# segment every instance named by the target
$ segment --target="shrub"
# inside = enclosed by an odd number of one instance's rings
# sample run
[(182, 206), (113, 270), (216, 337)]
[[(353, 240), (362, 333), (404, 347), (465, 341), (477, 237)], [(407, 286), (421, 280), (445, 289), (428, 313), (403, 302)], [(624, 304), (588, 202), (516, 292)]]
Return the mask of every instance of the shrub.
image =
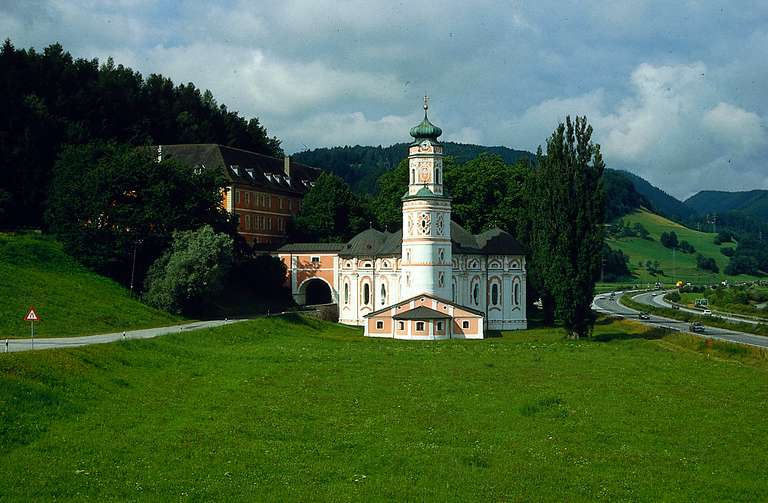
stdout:
[(697, 262), (697, 268), (715, 273), (719, 273), (719, 268), (716, 263), (714, 259), (710, 257), (705, 257), (699, 253), (696, 258)]
[(720, 249), (721, 253), (727, 257), (733, 257), (735, 253), (735, 249), (731, 247), (724, 247)]
[(660, 242), (661, 240), (662, 245), (668, 248), (676, 248), (678, 245), (678, 238), (675, 232), (671, 231), (669, 232), (663, 232), (660, 237)]
[(174, 232), (172, 246), (150, 267), (146, 278), (144, 299), (149, 305), (175, 313), (188, 313), (198, 306), (203, 297), (217, 294), (223, 286), (222, 280), (231, 266), (232, 258), (233, 240), (225, 234), (216, 234), (210, 226), (205, 226), (197, 230)]
[(680, 294), (676, 291), (672, 292), (671, 292), (665, 296), (665, 299), (671, 302), (680, 302), (681, 298)]

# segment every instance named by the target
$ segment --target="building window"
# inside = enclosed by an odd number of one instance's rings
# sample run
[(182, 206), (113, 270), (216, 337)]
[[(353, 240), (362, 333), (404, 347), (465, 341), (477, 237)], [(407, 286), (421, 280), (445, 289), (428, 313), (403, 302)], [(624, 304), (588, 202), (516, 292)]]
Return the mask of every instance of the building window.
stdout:
[(472, 294), (472, 298), (473, 302), (475, 305), (479, 305), (479, 283), (475, 282), (473, 287)]
[(424, 331), (424, 322), (422, 321), (417, 321), (416, 324), (416, 331)]
[(349, 304), (349, 283), (345, 282), (344, 285), (344, 305)]
[(386, 293), (386, 288), (385, 284), (382, 283), (381, 286), (381, 306), (386, 305), (386, 297), (387, 291)]
[(246, 206), (250, 204), (250, 193), (251, 192), (247, 191), (245, 193), (245, 204)]
[(491, 303), (494, 305), (498, 305), (499, 297), (499, 293), (498, 284), (494, 283), (491, 287)]
[(462, 320), (462, 329), (468, 329), (469, 327), (469, 321), (464, 320), (463, 322)]
[(443, 323), (442, 321), (438, 321), (437, 324), (437, 329), (438, 331), (442, 331), (443, 329)]
[(519, 304), (519, 283), (516, 282), (513, 288), (514, 304), (517, 305)]
[(452, 283), (452, 299), (455, 303), (456, 299), (456, 285), (455, 281), (453, 282)]
[(435, 182), (436, 184), (440, 184), (440, 171), (438, 168), (435, 173)]
[(319, 264), (320, 260), (320, 257), (318, 256), (312, 256), (311, 258), (311, 262), (314, 264)]
[(235, 190), (235, 200), (238, 205), (240, 202), (240, 192), (239, 190)]
[[(444, 263), (445, 259), (445, 253), (443, 248), (439, 249), (439, 261), (440, 263)], [(441, 222), (441, 218), (439, 221)]]
[(378, 330), (382, 330), (383, 328), (383, 321), (377, 321), (376, 324), (376, 329)]
[(246, 215), (245, 222), (246, 231), (247, 230), (251, 230), (252, 224), (251, 219), (251, 215)]
[(438, 287), (442, 288), (444, 285), (444, 273), (440, 272), (438, 278)]
[(366, 282), (363, 286), (363, 303), (364, 305), (368, 305), (370, 301), (370, 285)]

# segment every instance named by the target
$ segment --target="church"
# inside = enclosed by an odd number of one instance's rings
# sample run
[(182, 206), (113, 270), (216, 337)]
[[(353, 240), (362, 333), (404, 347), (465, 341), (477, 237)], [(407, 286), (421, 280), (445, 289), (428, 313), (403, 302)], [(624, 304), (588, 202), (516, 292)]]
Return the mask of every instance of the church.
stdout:
[(491, 331), (526, 329), (526, 260), (520, 243), (510, 234), (496, 227), (474, 236), (451, 219), (451, 199), (443, 187), (443, 146), (438, 139), (443, 131), (428, 120), (428, 103), (425, 97), (423, 121), (409, 131), (413, 139), (409, 147), (408, 159), (410, 176), (408, 189), (402, 198), (403, 228), (396, 232), (380, 231), (372, 228), (361, 232), (346, 243), (293, 243), (282, 246), (276, 253), (286, 266), (289, 284), (295, 301), (300, 305), (325, 302), (338, 304), (339, 322), (364, 327), (366, 336), (419, 340), (447, 339), (451, 338), (482, 339)]

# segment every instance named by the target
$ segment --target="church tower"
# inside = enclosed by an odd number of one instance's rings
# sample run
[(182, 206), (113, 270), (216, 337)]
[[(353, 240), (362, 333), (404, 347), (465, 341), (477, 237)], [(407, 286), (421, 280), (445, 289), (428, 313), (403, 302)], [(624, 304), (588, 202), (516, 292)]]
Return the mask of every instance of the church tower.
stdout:
[(451, 199), (443, 193), (443, 147), (436, 139), (442, 134), (442, 130), (430, 122), (427, 116), (428, 99), (425, 95), (424, 106), (425, 115), (422, 122), (409, 131), (414, 140), (409, 147), (409, 188), (403, 199), (403, 234), (401, 262), (401, 300), (424, 293), (451, 300), (452, 285), (451, 222)]

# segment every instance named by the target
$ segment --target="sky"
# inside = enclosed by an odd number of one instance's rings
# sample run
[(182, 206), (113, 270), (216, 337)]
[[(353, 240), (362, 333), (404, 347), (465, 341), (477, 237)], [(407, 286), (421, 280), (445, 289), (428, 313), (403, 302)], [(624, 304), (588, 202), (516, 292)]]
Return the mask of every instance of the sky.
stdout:
[(477, 0), (407, 1), (300, 0), (294, 1), (0, 0), (0, 37), (9, 37), (16, 47), (42, 48), (58, 41), (75, 57), (113, 59), (144, 74), (161, 73), (178, 83), (191, 81), (246, 118), (258, 117), (270, 134), (279, 137), (287, 154), (326, 145), (388, 145), (409, 140), (408, 129), (421, 120), (424, 93), (430, 96), (430, 119), (444, 130), (442, 139), (535, 151), (566, 116), (587, 115), (608, 167), (632, 171), (681, 199), (700, 191), (768, 189), (768, 1), (570, 1), (566, 0), (506, 1)]

